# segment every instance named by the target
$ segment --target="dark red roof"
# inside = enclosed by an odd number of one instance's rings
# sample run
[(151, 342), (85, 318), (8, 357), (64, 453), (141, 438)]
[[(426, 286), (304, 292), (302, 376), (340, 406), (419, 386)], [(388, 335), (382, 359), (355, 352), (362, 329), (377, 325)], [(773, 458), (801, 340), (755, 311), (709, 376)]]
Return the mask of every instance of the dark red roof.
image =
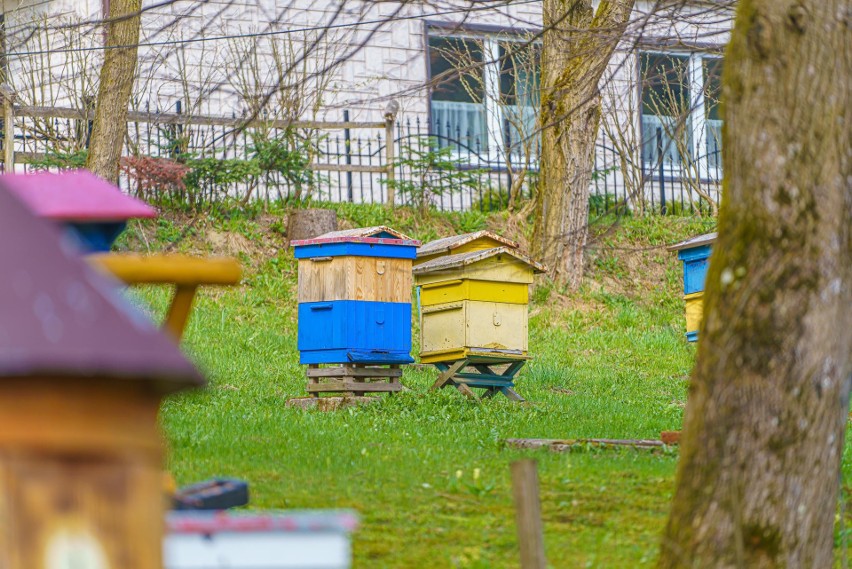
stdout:
[(371, 226), (373, 227), (358, 228), (329, 232), (310, 239), (300, 240), (294, 240), (289, 243), (293, 247), (337, 243), (359, 243), (410, 246), (417, 247), (421, 245), (420, 241), (411, 238), (387, 226)]
[(66, 377), (131, 379), (152, 382), (156, 389), (165, 392), (177, 390), (188, 384), (203, 384), (203, 379), (192, 363), (185, 358), (173, 341), (157, 328), (150, 319), (121, 295), (118, 282), (96, 272), (83, 260), (73, 242), (51, 223), (35, 216), (9, 189), (7, 175), (0, 178), (0, 377)]
[(22, 200), (39, 216), (57, 220), (83, 222), (112, 221), (122, 221), (132, 218), (148, 218), (157, 216), (156, 210), (144, 202), (125, 194), (116, 186), (85, 170), (78, 170), (59, 174), (45, 173), (10, 175), (3, 176), (4, 185)]

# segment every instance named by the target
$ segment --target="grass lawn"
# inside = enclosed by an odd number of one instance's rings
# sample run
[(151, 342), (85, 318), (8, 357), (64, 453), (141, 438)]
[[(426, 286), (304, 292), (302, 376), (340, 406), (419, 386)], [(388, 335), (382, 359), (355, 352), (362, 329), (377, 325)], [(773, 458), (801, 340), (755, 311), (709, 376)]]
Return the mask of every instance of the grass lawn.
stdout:
[[(304, 395), (305, 376), (296, 352), (296, 266), (291, 253), (281, 247), (280, 216), (268, 215), (213, 218), (190, 227), (171, 220), (132, 227), (122, 247), (158, 249), (174, 241), (176, 249), (240, 255), (247, 268), (243, 287), (203, 292), (196, 307), (184, 345), (209, 378), (209, 388), (168, 399), (160, 416), (170, 450), (168, 466), (180, 485), (215, 476), (235, 476), (250, 482), (252, 509), (352, 508), (361, 515), (361, 527), (354, 535), (355, 567), (421, 568), (432, 567), (507, 568), (519, 566), (508, 464), (523, 455), (538, 459), (548, 559), (554, 568), (653, 566), (671, 495), (677, 457), (676, 451), (578, 449), (564, 454), (506, 449), (500, 440), (513, 437), (570, 438), (658, 438), (661, 430), (680, 429), (694, 347), (685, 341), (679, 262), (660, 246), (713, 228), (711, 220), (680, 217), (610, 220), (596, 225), (588, 277), (581, 291), (564, 295), (545, 282), (534, 291), (531, 308), (530, 349), (535, 358), (520, 374), (517, 390), (529, 403), (515, 404), (502, 397), (474, 403), (453, 390), (428, 391), (436, 371), (407, 369), (402, 379), (408, 390), (368, 407), (326, 413), (285, 408), (286, 399)], [(503, 216), (443, 216), (430, 225), (409, 212), (340, 206), (341, 217), (350, 224), (386, 223), (423, 238), (489, 226), (510, 232)], [(167, 298), (163, 289), (144, 288), (134, 294), (161, 314)], [(525, 239), (524, 228), (513, 236)]]

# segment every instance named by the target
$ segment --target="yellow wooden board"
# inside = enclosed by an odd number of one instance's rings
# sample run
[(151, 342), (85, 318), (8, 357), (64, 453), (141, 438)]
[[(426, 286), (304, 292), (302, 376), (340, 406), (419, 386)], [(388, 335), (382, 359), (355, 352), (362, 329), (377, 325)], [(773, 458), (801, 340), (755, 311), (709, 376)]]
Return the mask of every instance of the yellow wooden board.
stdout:
[(104, 253), (87, 256), (87, 260), (93, 265), (105, 270), (127, 284), (171, 284), (192, 286), (205, 285), (234, 285), (240, 282), (241, 272), (239, 261), (232, 258), (201, 258), (184, 255), (145, 255), (118, 253)]
[(686, 303), (686, 328), (687, 332), (691, 332), (699, 330), (701, 322), (703, 318), (703, 291), (684, 296)]
[(465, 345), (465, 302), (455, 302), (442, 305), (421, 308), (421, 354), (433, 352), (444, 352), (463, 349)]
[(529, 359), (528, 352), (514, 353), (495, 351), (490, 351), (483, 349), (474, 349), (465, 348), (460, 350), (451, 350), (440, 352), (421, 353), (420, 358), (420, 363), (426, 364), (440, 362), (449, 362), (456, 361), (473, 356), (498, 358), (502, 360), (525, 360)]
[(472, 349), (500, 351), (514, 351), (524, 355), (528, 349), (528, 308), (526, 304), (516, 304), (465, 300), (441, 305), (424, 306), (421, 311), (421, 362), (428, 363), (432, 361), (448, 361), (462, 357)]
[(420, 285), (450, 280), (469, 279), (484, 281), (493, 281), (509, 283), (519, 283), (530, 284), (534, 281), (532, 267), (521, 261), (508, 255), (489, 257), (475, 263), (443, 270), (415, 275), (415, 284)]
[(198, 285), (234, 285), (239, 283), (241, 276), (240, 262), (233, 258), (202, 258), (173, 254), (142, 255), (129, 253), (104, 253), (87, 256), (88, 262), (97, 269), (111, 274), (126, 284), (175, 284), (175, 292), (163, 326), (176, 340), (180, 340), (188, 320)]
[(522, 283), (511, 283), (463, 279), (452, 280), (432, 283), (422, 285), (420, 293), (420, 300), (421, 306), (429, 306), (465, 300), (470, 300), (496, 302), (502, 302), (514, 304), (528, 304), (529, 298), (529, 285)]
[(349, 256), (339, 257), (319, 257), (300, 260), (298, 272), (298, 302), (319, 302), (339, 300), (357, 300), (387, 302), (411, 302), (412, 273), (411, 275), (411, 259), (396, 259), (373, 257)]

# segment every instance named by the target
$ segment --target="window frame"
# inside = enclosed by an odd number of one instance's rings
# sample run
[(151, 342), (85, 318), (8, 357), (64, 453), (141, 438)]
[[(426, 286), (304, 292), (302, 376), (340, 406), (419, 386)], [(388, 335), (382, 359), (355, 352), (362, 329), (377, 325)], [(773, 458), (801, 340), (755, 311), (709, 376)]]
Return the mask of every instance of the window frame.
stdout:
[[(525, 41), (520, 35), (536, 31), (532, 30), (519, 30), (495, 28), (481, 29), (467, 29), (426, 22), (424, 40), (426, 55), (427, 78), (431, 84), (432, 77), (430, 50), (432, 38), (450, 38), (462, 40), (473, 40), (481, 42), (483, 62), (483, 100), (478, 104), (482, 106), (485, 117), (485, 131), (486, 139), (482, 141), (479, 154), (483, 165), (498, 169), (506, 168), (505, 134), (503, 121), (501, 83), (500, 49), (502, 43), (521, 43)], [(432, 106), (433, 87), (428, 88), (428, 109), (429, 133), (433, 135), (434, 119)], [(458, 159), (470, 155), (454, 146), (453, 157)], [(476, 153), (476, 149), (472, 148), (471, 155)], [(540, 40), (532, 43), (540, 45)]]

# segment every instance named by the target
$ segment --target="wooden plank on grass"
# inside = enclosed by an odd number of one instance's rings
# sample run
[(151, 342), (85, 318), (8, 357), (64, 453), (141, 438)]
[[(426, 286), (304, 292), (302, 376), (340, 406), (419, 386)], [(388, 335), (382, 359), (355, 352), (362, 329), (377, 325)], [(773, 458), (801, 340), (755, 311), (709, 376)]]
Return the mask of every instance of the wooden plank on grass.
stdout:
[(663, 442), (659, 440), (639, 439), (598, 439), (590, 438), (588, 439), (505, 439), (505, 443), (508, 447), (523, 449), (531, 449), (548, 448), (551, 450), (559, 452), (569, 450), (573, 447), (587, 444), (595, 446), (628, 446), (640, 448), (659, 448), (665, 446)]

